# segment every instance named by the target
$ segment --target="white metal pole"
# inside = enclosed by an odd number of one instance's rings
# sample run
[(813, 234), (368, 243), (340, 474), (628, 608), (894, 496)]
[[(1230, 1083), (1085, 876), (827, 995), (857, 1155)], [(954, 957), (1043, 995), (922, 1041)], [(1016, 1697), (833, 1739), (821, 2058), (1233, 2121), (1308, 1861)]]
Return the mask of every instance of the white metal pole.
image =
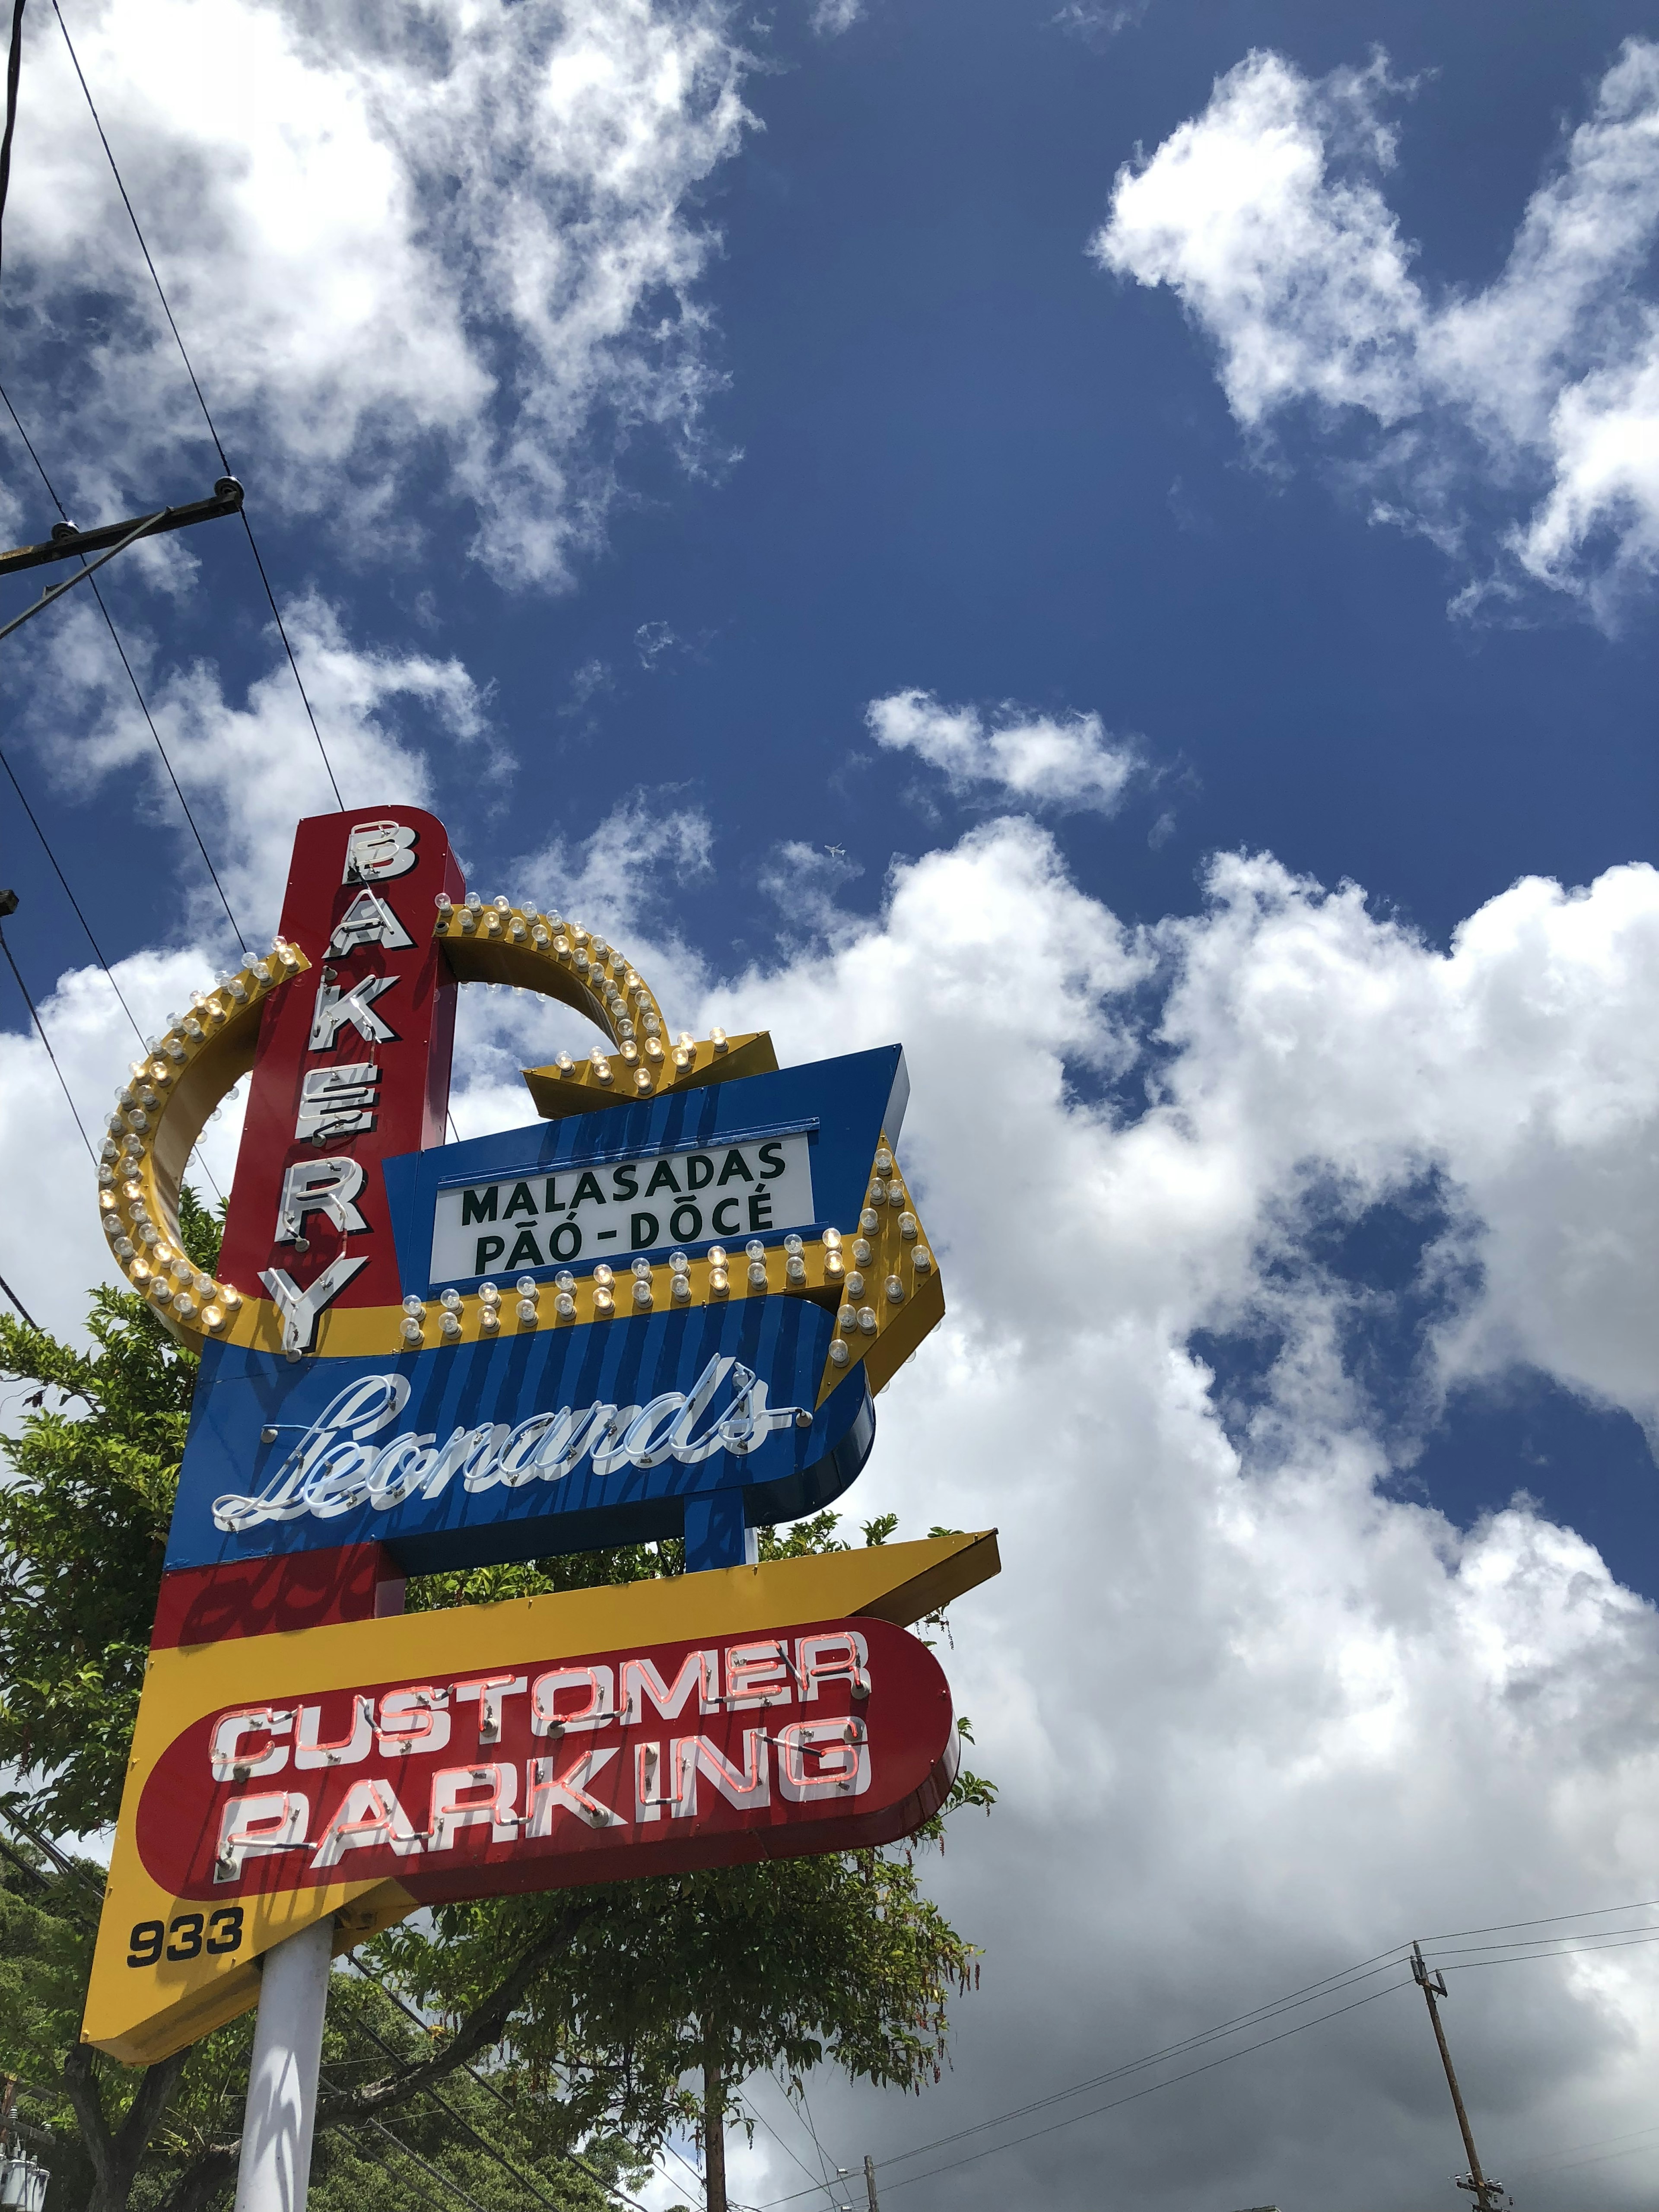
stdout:
[(283, 1942), (265, 1954), (242, 2137), (234, 2212), (306, 2212), (323, 2030), (334, 1930), (331, 1916)]

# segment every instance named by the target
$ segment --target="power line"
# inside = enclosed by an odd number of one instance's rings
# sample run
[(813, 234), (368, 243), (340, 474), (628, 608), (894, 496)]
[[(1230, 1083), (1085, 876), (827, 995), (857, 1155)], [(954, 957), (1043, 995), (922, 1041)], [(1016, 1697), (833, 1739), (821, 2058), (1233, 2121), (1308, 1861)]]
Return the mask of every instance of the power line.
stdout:
[(147, 1042), (100, 946), (96, 938), (58, 861), (3, 751), (0, 751), (0, 769), (3, 769), (48, 860), (141, 1047)]
[[(1065, 2103), (1140, 2071), (1358, 1984), (1402, 1961), (1411, 1946), (1402, 1943), (1143, 2057), (878, 2162), (882, 2168), (895, 2166)], [(912, 2177), (888, 2185), (898, 2188), (1074, 2124), (1271, 2045), (1411, 1984), (1401, 1981), (1382, 1989), (1129, 2094)], [(1447, 1969), (1463, 1972), (1484, 1966), (1573, 1955), (1659, 1941), (1659, 1929), (1634, 1929), (1572, 1930), (1556, 1937), (1516, 1937), (1509, 1944), (1472, 1945), (1470, 1949), (1498, 1955), (1466, 1958)], [(1465, 1938), (1553, 1926), (1659, 1907), (1657, 1899), (1455, 1930), (1421, 1940), (1437, 1946)], [(820, 2192), (814, 2188), (769, 2200), (769, 2208), (790, 2203)]]
[(0, 136), (0, 220), (3, 216), (9, 191), (12, 147), (16, 117), (21, 70), (22, 24), (26, 0), (14, 0), (7, 71), (3, 134)]
[[(90, 581), (92, 591), (168, 778), (231, 927), (246, 956), (250, 951), (162, 741), (102, 592), (82, 553), (82, 574)], [(0, 386), (0, 397), (60, 517), (69, 520), (67, 512), (4, 387)]]
[[(463, 2130), (541, 2204), (549, 2208), (550, 2212), (562, 2212), (552, 2197), (544, 2195), (500, 2148), (492, 2143), (445, 2100), (435, 2088), (428, 2087), (421, 2090), (455, 2126)], [(366, 2021), (354, 2014), (351, 2023), (388, 2056), (402, 2063), (401, 2055)]]
[[(785, 2153), (806, 2177), (809, 2182), (814, 2181), (811, 2170), (793, 2149), (781, 2132), (751, 2100), (744, 2099), (742, 2105), (773, 2136)], [(825, 2179), (815, 2184), (812, 2190), (801, 2194), (817, 2194), (820, 2189), (830, 2199), (832, 2204), (836, 2201), (830, 2184)]]
[[(938, 2175), (1063, 2129), (1080, 2120), (1094, 2117), (1220, 2066), (1257, 2050), (1262, 2049), (1354, 2009), (1359, 2008), (1401, 1988), (1408, 1988), (1413, 1985), (1408, 1981), (1392, 1984), (1353, 2002), (1267, 2038), (1158, 2082), (1151, 2083), (1126, 2095), (1066, 2118), (1052, 2122), (1000, 2144), (988, 2147), (895, 2182), (884, 2184), (884, 2189), (896, 2190)], [(884, 2168), (922, 2154), (913, 2151), (896, 2159), (877, 2161)], [(994, 2122), (981, 2124), (988, 2126), (998, 2124)]]
[[(151, 256), (57, 0), (52, 0), (53, 9), (86, 100), (164, 313), (217, 453), (228, 476), (234, 473), (214, 421)], [(279, 608), (255, 539), (245, 503), (240, 510), (252, 556), (338, 807), (343, 810), (343, 801)]]
[(24, 1000), (57, 1078), (90, 1159), (96, 1168), (97, 1156), (81, 1117), (38, 1012), (24, 982), (3, 932), (0, 929), (0, 947)]
[[(359, 1973), (425, 2033), (430, 2033), (430, 2024), (394, 1990), (369, 1971), (354, 1952), (350, 1954), (350, 1962)], [(564, 2154), (567, 2160), (618, 2200), (632, 2208), (634, 2212), (647, 2212), (647, 2209), (603, 2175), (578, 2153), (571, 2150)], [(509, 2101), (489, 2077), (465, 2061), (461, 2069), (504, 2107), (510, 2110)]]

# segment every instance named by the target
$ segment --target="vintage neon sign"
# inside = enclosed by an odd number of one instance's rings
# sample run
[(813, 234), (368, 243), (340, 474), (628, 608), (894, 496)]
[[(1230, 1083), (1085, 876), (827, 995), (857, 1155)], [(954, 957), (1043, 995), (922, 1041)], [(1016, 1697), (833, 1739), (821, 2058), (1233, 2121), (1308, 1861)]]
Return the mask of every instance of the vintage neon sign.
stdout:
[[(460, 1540), (455, 1558), (495, 1556), (497, 1524), (523, 1555), (684, 1532), (697, 1565), (742, 1558), (744, 1528), (827, 1504), (856, 1476), (874, 1437), (872, 1396), (943, 1314), (940, 1275), (893, 1150), (908, 1085), (897, 1047), (780, 1073), (765, 1036), (669, 1040), (656, 999), (617, 947), (556, 915), (466, 899), (441, 825), (417, 810), (387, 810), (368, 820), (338, 815), (302, 823), (274, 954), (204, 994), (125, 1085), (102, 1149), (100, 1200), (113, 1255), (172, 1329), (204, 1351), (204, 1369), (167, 1562), (173, 1571), (275, 1549), (386, 1538), (403, 1566), (429, 1566), (436, 1540)], [(478, 1428), (609, 1402), (620, 1412), (695, 1390), (714, 1359), (752, 1370), (771, 1406), (795, 1405), (797, 1427), (768, 1426), (764, 1453), (742, 1449), (741, 1423), (690, 1478), (684, 1459), (647, 1466), (630, 1452), (626, 1480), (536, 1491), (453, 1489), (441, 1513), (405, 1509), (384, 1529), (366, 1509), (348, 1530), (316, 1516), (216, 1518), (220, 1498), (259, 1498), (334, 1397), (391, 1359), (410, 1380), (432, 1448), (442, 1453)], [(606, 1029), (611, 1048), (529, 1073), (540, 1122), (466, 1144), (441, 1145), (458, 981), (514, 982), (578, 1005)], [(249, 1106), (217, 1277), (192, 1269), (176, 1235), (177, 1188), (190, 1146), (222, 1091), (252, 1070)]]
[[(557, 915), (466, 893), (441, 825), (421, 811), (392, 807), (302, 823), (273, 951), (197, 995), (124, 1085), (100, 1152), (99, 1202), (112, 1255), (168, 1328), (203, 1356), (83, 2033), (121, 2057), (158, 2057), (254, 2001), (252, 1963), (287, 1936), (333, 1917), (342, 1946), (431, 1900), (892, 1840), (937, 1809), (953, 1771), (949, 1688), (905, 1625), (996, 1569), (993, 1541), (966, 1538), (753, 1567), (752, 1529), (828, 1504), (858, 1475), (874, 1438), (873, 1396), (943, 1315), (940, 1275), (896, 1157), (908, 1082), (896, 1045), (780, 1071), (766, 1036), (671, 1036), (651, 989), (614, 945)], [(591, 1016), (605, 1042), (526, 1073), (537, 1120), (504, 1133), (444, 1145), (456, 988), (472, 980), (541, 991)], [(684, 1577), (492, 1607), (403, 1616), (407, 1573), (684, 1534)], [(250, 1100), (217, 1271), (194, 1269), (178, 1234), (178, 1189), (191, 1145), (219, 1097), (247, 1073)]]
[(794, 1625), (786, 1632), (536, 1659), (482, 1674), (435, 1668), (420, 1682), (349, 1683), (329, 1692), (287, 1694), (278, 1674), (260, 1702), (206, 1713), (177, 1735), (149, 1771), (137, 1808), (137, 1847), (156, 1879), (179, 1898), (216, 1907), (273, 1891), (326, 1885), (338, 1875), (394, 1879), (423, 1903), (489, 1891), (599, 1881), (808, 1849), (849, 1848), (894, 1840), (939, 1808), (957, 1760), (948, 1686), (925, 1644), (881, 1620)]

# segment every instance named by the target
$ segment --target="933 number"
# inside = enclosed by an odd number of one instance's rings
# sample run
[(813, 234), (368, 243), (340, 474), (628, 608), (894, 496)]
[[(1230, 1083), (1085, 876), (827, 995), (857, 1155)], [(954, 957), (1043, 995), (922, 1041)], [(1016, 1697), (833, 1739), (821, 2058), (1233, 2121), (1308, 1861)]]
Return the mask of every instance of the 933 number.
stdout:
[(126, 1963), (130, 1968), (154, 1966), (165, 1956), (168, 1960), (185, 1961), (204, 1954), (219, 1955), (235, 1952), (241, 1946), (245, 1911), (240, 1905), (216, 1910), (210, 1917), (196, 1911), (179, 1914), (165, 1924), (159, 1919), (142, 1921), (132, 1926)]

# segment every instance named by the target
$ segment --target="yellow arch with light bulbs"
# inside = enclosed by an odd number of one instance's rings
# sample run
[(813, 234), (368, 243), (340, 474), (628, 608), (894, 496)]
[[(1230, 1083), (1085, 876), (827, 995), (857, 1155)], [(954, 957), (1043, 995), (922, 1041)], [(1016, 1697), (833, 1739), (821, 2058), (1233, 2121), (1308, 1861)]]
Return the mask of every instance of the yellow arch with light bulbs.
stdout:
[[(192, 1350), (216, 1340), (281, 1353), (283, 1324), (274, 1304), (195, 1268), (185, 1251), (177, 1212), (186, 1162), (211, 1112), (253, 1064), (263, 1009), (270, 995), (311, 967), (301, 948), (279, 937), (269, 953), (192, 997), (191, 1012), (167, 1030), (122, 1088), (100, 1153), (98, 1203), (112, 1257), (175, 1338)], [(659, 1004), (630, 962), (603, 937), (560, 916), (471, 894), (463, 906), (441, 902), (433, 927), (455, 980), (508, 985), (557, 1000), (592, 1021), (611, 1040), (579, 1062), (568, 1054), (524, 1075), (539, 1115), (555, 1119), (776, 1069), (768, 1033), (667, 1039)], [(838, 1325), (819, 1401), (859, 1362), (878, 1391), (944, 1315), (943, 1285), (904, 1178), (884, 1135), (872, 1162), (867, 1201), (857, 1223), (733, 1267), (707, 1255), (693, 1269), (656, 1266), (631, 1278), (633, 1310), (775, 1294), (838, 1297)], [(349, 1358), (410, 1349), (412, 1341), (457, 1346), (501, 1329), (501, 1302), (472, 1297), (436, 1316), (395, 1307), (333, 1307), (320, 1318), (318, 1354)], [(605, 1268), (548, 1305), (522, 1300), (508, 1317), (526, 1332), (612, 1317), (616, 1278)]]

